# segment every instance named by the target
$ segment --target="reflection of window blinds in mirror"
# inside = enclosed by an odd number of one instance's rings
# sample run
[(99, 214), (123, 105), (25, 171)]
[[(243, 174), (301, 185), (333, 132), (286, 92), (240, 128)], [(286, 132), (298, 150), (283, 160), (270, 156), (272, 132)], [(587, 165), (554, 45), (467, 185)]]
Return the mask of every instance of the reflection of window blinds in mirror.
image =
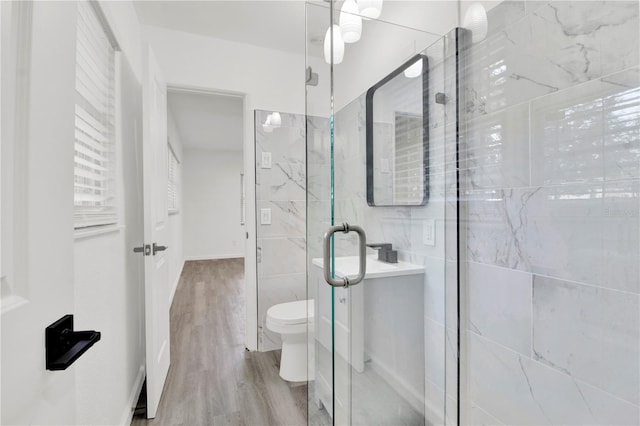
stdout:
[(394, 156), (394, 204), (407, 204), (420, 203), (424, 195), (423, 168), (424, 152), (423, 150), (422, 117), (412, 114), (395, 112), (395, 145)]

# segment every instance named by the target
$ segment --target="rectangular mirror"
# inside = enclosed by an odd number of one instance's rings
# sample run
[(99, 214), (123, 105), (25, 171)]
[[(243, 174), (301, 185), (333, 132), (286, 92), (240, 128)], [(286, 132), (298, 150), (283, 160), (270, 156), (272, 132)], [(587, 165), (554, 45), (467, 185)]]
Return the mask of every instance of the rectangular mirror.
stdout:
[(366, 144), (367, 166), (367, 201), (370, 206), (416, 206), (425, 205), (428, 199), (428, 58), (423, 55), (416, 55), (368, 90), (366, 97)]

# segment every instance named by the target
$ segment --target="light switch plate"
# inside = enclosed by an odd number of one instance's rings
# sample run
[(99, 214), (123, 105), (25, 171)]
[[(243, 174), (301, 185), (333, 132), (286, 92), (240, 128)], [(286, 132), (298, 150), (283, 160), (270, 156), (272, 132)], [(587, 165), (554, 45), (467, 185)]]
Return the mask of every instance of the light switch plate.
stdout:
[(271, 209), (269, 208), (262, 208), (260, 217), (261, 219), (260, 223), (263, 225), (270, 225), (271, 223)]
[(272, 168), (272, 157), (271, 152), (262, 152), (261, 161), (261, 168), (264, 169), (268, 169)]
[(426, 219), (423, 223), (423, 245), (435, 246), (435, 235), (436, 231), (435, 226), (435, 220), (431, 219)]

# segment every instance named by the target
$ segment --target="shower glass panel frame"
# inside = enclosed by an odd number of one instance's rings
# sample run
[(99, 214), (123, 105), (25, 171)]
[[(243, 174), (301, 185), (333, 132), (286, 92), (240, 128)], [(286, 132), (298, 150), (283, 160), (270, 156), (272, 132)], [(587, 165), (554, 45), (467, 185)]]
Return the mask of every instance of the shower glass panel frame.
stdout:
[[(456, 424), (458, 411), (458, 203), (458, 97), (457, 66), (458, 30), (442, 36), (378, 20), (363, 21), (362, 39), (357, 44), (346, 44), (342, 63), (326, 62), (323, 48), (326, 34), (328, 47), (334, 46), (331, 22), (338, 23), (334, 4), (306, 3), (306, 65), (308, 82), (306, 88), (307, 246), (307, 299), (314, 299), (314, 317), (308, 328), (308, 424)], [(372, 207), (367, 205), (365, 99), (367, 90), (416, 54), (429, 57), (429, 203), (425, 206)], [(359, 225), (367, 234), (367, 243), (391, 243), (398, 252), (399, 264), (393, 265), (377, 261), (374, 250), (367, 253), (367, 276), (361, 283), (346, 288), (329, 286), (321, 275), (324, 262), (330, 263), (333, 276), (356, 275), (359, 238), (353, 233), (336, 233), (332, 239), (330, 259), (322, 259), (323, 236), (330, 226), (343, 224)], [(392, 142), (394, 137), (393, 123), (382, 120), (374, 122), (374, 132)], [(414, 272), (396, 272), (404, 269)]]

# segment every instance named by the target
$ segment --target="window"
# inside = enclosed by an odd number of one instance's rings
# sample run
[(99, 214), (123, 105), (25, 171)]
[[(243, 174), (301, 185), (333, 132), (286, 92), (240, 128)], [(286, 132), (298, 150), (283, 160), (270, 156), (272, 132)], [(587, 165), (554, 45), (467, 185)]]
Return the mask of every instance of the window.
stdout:
[(112, 224), (117, 223), (117, 216), (115, 200), (115, 146), (114, 127), (115, 105), (115, 45), (113, 38), (97, 5), (92, 2), (84, 1), (78, 3), (76, 66), (75, 146), (74, 201), (74, 225), (76, 229), (92, 226)]
[(169, 154), (168, 169), (168, 209), (169, 213), (178, 213), (179, 209), (178, 198), (178, 170), (179, 162), (170, 144), (169, 143), (168, 150)]

